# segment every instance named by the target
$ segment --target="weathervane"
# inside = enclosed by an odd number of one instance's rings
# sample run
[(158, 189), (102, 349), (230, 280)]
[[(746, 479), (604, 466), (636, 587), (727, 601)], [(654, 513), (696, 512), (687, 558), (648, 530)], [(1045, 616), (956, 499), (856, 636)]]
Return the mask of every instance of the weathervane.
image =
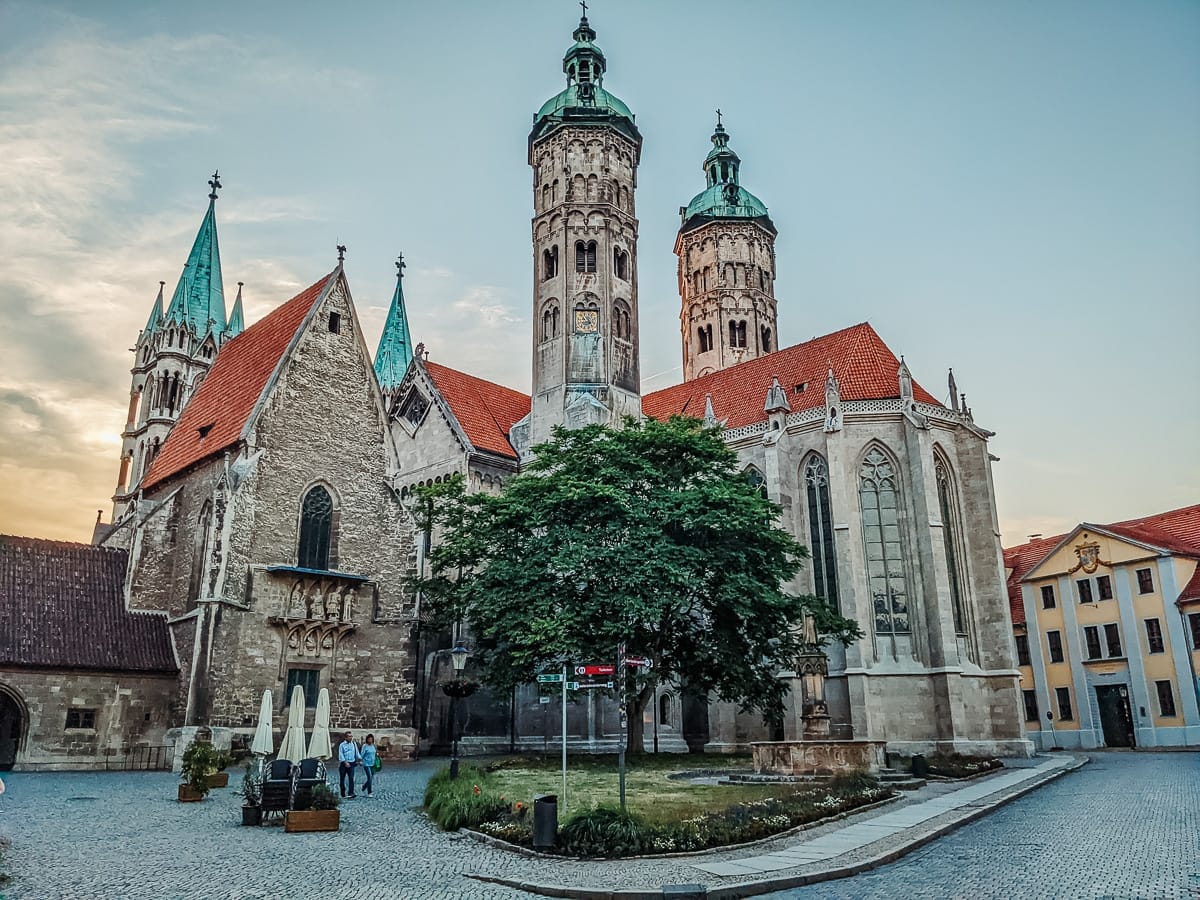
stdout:
[(208, 183), (211, 189), (209, 196), (209, 198), (213, 200), (217, 199), (217, 192), (222, 186), (222, 185), (219, 179), (219, 172), (215, 170), (212, 178)]
[(344, 262), (344, 258), (347, 248), (344, 244), (339, 243), (336, 247), (338, 254), (338, 262), (340, 263)]

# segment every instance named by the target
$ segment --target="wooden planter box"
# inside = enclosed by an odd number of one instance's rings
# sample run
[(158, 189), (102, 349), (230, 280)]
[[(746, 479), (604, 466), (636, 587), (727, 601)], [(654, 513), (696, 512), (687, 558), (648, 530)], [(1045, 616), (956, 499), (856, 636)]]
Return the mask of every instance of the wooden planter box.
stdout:
[(178, 802), (197, 802), (204, 800), (204, 794), (194, 790), (188, 784), (184, 783), (178, 786)]
[(336, 831), (340, 830), (340, 810), (292, 810), (287, 813), (285, 824), (285, 833), (294, 833)]
[(209, 789), (218, 788), (224, 788), (228, 786), (229, 780), (229, 773), (221, 771), (207, 776), (207, 781)]

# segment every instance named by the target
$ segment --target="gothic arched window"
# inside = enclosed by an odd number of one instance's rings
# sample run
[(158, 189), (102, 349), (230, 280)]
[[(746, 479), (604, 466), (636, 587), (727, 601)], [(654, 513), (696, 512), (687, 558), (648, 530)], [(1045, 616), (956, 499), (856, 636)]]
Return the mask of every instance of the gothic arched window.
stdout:
[(548, 280), (554, 278), (558, 273), (559, 252), (556, 244), (552, 248), (544, 250), (543, 255), (543, 280)]
[(806, 484), (811, 558), (815, 582), (815, 594), (829, 603), (835, 610), (839, 608), (837, 577), (837, 568), (827, 466), (825, 460), (814, 454), (805, 465), (803, 475)]
[(757, 467), (750, 465), (744, 470), (743, 474), (752, 487), (756, 489), (764, 499), (768, 498), (768, 494), (766, 484), (766, 480), (763, 474)]
[(711, 336), (711, 325), (698, 327), (699, 353), (707, 352), (712, 349)]
[(307, 492), (302, 502), (297, 565), (306, 569), (327, 570), (329, 566), (333, 524), (333, 505), (332, 498), (328, 491), (320, 485), (316, 485)]
[(947, 463), (939, 457), (936, 462), (935, 472), (942, 523), (943, 540), (951, 593), (955, 631), (958, 635), (966, 633), (964, 609), (963, 583), (959, 565), (961, 533), (957, 507), (954, 501), (954, 489), (953, 482)]
[(868, 582), (873, 602), (876, 634), (911, 633), (911, 628), (899, 512), (898, 477), (894, 463), (877, 447), (871, 447), (860, 466), (860, 497)]
[(771, 329), (764, 326), (761, 329), (761, 341), (762, 351), (769, 354), (772, 350), (771, 343), (772, 334)]
[(747, 344), (746, 320), (729, 321), (729, 342), (731, 348), (745, 348)]
[(617, 278), (624, 280), (629, 280), (628, 266), (629, 254), (618, 248), (614, 248), (614, 272)]

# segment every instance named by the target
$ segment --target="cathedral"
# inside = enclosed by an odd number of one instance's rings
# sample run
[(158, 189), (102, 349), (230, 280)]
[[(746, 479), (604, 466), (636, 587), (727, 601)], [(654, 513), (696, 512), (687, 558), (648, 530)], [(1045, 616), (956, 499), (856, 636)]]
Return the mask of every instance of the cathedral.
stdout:
[[(284, 696), (299, 683), (311, 699), (328, 686), (335, 725), (374, 731), (390, 753), (406, 754), (445, 746), (452, 729), (437, 681), (448, 675), (450, 635), (428, 627), (404, 579), (425, 567), (432, 537), (418, 532), (411, 511), (412, 489), (460, 475), (473, 491), (498, 491), (557, 425), (615, 424), (630, 416), (690, 415), (718, 426), (749, 477), (781, 510), (781, 522), (812, 555), (789, 589), (822, 597), (859, 623), (865, 636), (848, 647), (830, 646), (827, 699), (835, 737), (886, 741), (892, 750), (1026, 754), (987, 439), (949, 376), (946, 403), (924, 388), (865, 321), (791, 347), (778, 347), (776, 228), (763, 202), (742, 185), (741, 161), (719, 116), (697, 194), (683, 207), (676, 237), (683, 382), (643, 394), (639, 366), (637, 173), (643, 139), (631, 111), (605, 84), (608, 62), (585, 15), (563, 59), (564, 87), (537, 110), (527, 144), (533, 176), (531, 395), (431, 360), (438, 349), (412, 344), (400, 261), (387, 321), (373, 360), (366, 347), (340, 247), (336, 268), (256, 323), (244, 324), (240, 291), (226, 314), (215, 214), (220, 180), (214, 175), (206, 214), (170, 303), (160, 289), (137, 343), (111, 523), (96, 522), (94, 547), (69, 545), (71, 554), (98, 554), (124, 573), (93, 605), (108, 618), (126, 616), (145, 632), (130, 662), (146, 656), (155, 678), (132, 678), (111, 659), (104, 677), (121, 680), (128, 700), (116, 712), (95, 700), (91, 737), (77, 733), (66, 748), (61, 720), (83, 722), (30, 673), (41, 663), (0, 643), (0, 738), (10, 733), (15, 763), (32, 767), (101, 758), (119, 742), (175, 743), (205, 725), (223, 742), (246, 739), (263, 688), (273, 689), (281, 731)], [(664, 683), (647, 712), (646, 743), (665, 750), (729, 751), (799, 733), (800, 679), (785, 670), (794, 699), (782, 729), (726, 703), (703, 703)], [(462, 727), (468, 748), (538, 750), (557, 735), (558, 707), (529, 686), (501, 696), (485, 690), (470, 698)], [(620, 733), (615, 705), (591, 693), (568, 703), (568, 738), (579, 749), (613, 749)], [(26, 540), (0, 538), (0, 566), (30, 566)]]

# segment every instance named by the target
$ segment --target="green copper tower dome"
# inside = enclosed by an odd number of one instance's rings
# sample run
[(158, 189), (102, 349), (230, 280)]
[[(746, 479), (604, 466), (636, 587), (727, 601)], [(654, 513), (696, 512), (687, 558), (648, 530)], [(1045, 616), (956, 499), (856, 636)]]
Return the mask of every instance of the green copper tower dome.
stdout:
[(704, 160), (707, 188), (694, 197), (686, 207), (681, 208), (682, 232), (714, 219), (730, 218), (755, 220), (774, 234), (776, 230), (768, 215), (766, 206), (756, 197), (740, 185), (740, 158), (729, 146), (729, 136), (722, 124), (718, 110), (718, 122), (711, 138), (713, 148)]
[(591, 27), (585, 13), (573, 35), (574, 42), (564, 55), (563, 70), (567, 77), (567, 87), (544, 103), (534, 117), (534, 125), (530, 137), (531, 142), (564, 123), (611, 125), (640, 143), (641, 136), (634, 122), (634, 115), (626, 104), (602, 86), (607, 64), (604, 54), (595, 43), (596, 33)]

